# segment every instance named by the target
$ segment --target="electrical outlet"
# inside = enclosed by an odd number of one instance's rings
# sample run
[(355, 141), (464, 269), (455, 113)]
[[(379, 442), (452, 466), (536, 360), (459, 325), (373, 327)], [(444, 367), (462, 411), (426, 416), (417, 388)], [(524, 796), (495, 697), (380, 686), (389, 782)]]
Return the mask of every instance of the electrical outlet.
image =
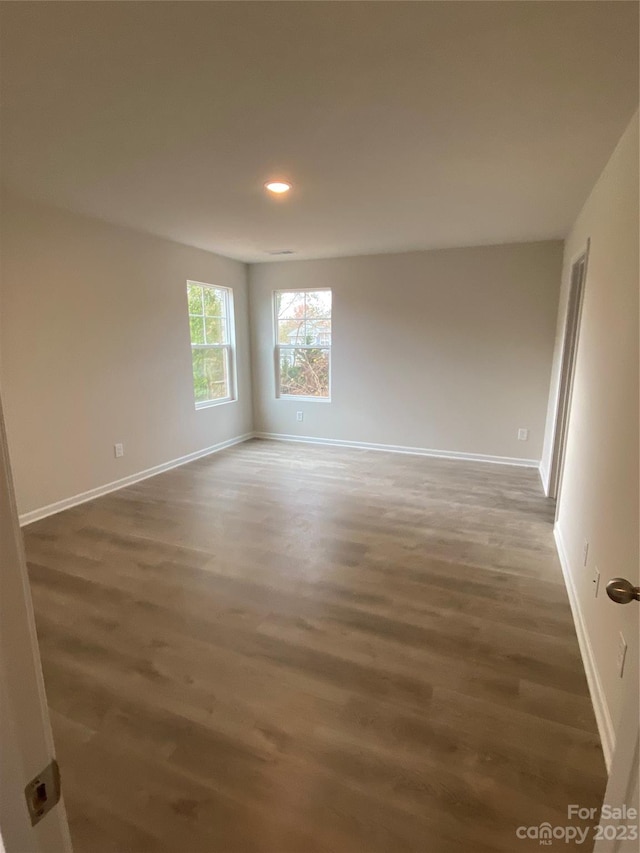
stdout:
[(598, 597), (599, 590), (600, 576), (600, 572), (596, 565), (594, 568), (593, 580), (594, 588), (594, 597)]
[(624, 668), (627, 650), (627, 645), (623, 635), (620, 631), (618, 646), (616, 663), (619, 676), (622, 679), (624, 672)]
[(120, 458), (124, 456), (124, 448), (122, 443), (116, 443), (114, 446), (114, 454), (116, 458)]
[(298, 422), (302, 422), (304, 419), (304, 415), (302, 411), (297, 411), (296, 414), (296, 419)]
[(588, 561), (589, 546), (589, 542), (585, 540), (583, 546), (583, 566), (586, 566)]
[(522, 428), (518, 429), (518, 440), (523, 441), (527, 441), (529, 436), (529, 430), (525, 428)]

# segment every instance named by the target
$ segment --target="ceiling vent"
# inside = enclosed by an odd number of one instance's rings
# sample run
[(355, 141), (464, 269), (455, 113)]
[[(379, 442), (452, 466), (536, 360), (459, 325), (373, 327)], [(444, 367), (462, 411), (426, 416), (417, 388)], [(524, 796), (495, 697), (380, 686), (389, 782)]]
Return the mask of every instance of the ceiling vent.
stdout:
[(294, 250), (290, 250), (286, 249), (285, 250), (281, 250), (269, 251), (268, 254), (271, 255), (290, 255), (295, 254)]

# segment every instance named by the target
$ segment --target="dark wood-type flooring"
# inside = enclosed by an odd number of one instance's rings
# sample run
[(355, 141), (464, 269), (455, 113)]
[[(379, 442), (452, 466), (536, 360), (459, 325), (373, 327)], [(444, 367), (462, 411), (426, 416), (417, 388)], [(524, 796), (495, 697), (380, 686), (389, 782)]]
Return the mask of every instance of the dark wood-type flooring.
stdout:
[(517, 840), (516, 828), (540, 824), (568, 825), (566, 805), (599, 806), (604, 792), (605, 770), (575, 633), (552, 537), (553, 506), (544, 498), (536, 470), (339, 448), (251, 441), (30, 525), (24, 531), (44, 672), (75, 853), (511, 853), (541, 849), (537, 840)]

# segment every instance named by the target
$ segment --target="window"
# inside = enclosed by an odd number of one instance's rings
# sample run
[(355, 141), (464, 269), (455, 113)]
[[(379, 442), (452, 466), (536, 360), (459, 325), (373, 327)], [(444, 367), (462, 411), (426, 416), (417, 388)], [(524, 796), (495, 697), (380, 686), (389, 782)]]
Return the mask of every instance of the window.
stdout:
[(196, 408), (204, 407), (234, 399), (233, 376), (233, 347), (232, 328), (233, 312), (232, 293), (230, 289), (189, 281), (187, 287), (195, 402)]
[(330, 396), (331, 316), (332, 296), (330, 289), (310, 291), (275, 291), (274, 299), (276, 351), (277, 391), (279, 397), (298, 397), (329, 400)]

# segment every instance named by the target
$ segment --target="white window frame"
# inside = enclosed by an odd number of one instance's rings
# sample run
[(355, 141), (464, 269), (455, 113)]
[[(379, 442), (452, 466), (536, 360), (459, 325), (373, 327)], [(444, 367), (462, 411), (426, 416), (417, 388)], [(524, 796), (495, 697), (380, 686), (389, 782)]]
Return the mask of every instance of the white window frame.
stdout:
[[(195, 388), (193, 374), (193, 358), (192, 354), (194, 349), (217, 349), (226, 350), (226, 358), (228, 369), (228, 388), (229, 394), (223, 398), (218, 398), (206, 401), (195, 401), (195, 410), (199, 410), (237, 401), (236, 379), (235, 315), (234, 311), (233, 292), (232, 288), (212, 284), (189, 279), (186, 283), (187, 305), (187, 317), (191, 355), (191, 381), (195, 400)], [(189, 309), (188, 294), (189, 285), (206, 288), (218, 291), (222, 294), (225, 308), (226, 336), (228, 343), (222, 344), (192, 344), (191, 339), (191, 329), (190, 318), (197, 315), (192, 315)]]
[[(290, 401), (295, 400), (303, 402), (330, 403), (332, 392), (332, 365), (333, 361), (332, 354), (333, 332), (333, 295), (331, 287), (314, 287), (298, 288), (280, 288), (272, 292), (272, 310), (274, 353), (275, 383), (275, 398)], [(327, 292), (332, 293), (331, 306), (331, 337), (332, 343), (328, 345), (298, 345), (280, 344), (278, 338), (278, 295), (285, 293), (306, 293)], [(282, 394), (280, 383), (280, 350), (294, 350), (298, 349), (325, 349), (329, 351), (329, 369), (328, 373), (329, 385), (329, 393), (327, 397)]]

